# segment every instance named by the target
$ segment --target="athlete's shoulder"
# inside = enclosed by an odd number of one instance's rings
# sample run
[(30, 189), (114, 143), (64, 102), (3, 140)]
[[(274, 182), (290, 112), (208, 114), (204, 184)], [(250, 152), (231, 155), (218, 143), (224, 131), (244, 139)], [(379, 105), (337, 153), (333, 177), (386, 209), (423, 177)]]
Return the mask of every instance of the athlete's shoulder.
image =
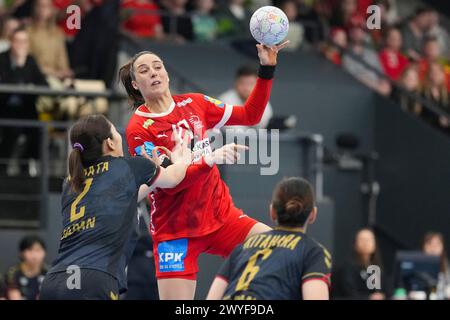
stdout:
[[(182, 95), (176, 96), (179, 97), (181, 101), (185, 101), (189, 103), (192, 102), (199, 104), (211, 103), (217, 106), (221, 106), (225, 104), (220, 100), (203, 93), (187, 93)], [(179, 104), (180, 102), (176, 103)]]
[(127, 126), (125, 131), (127, 139), (130, 135), (134, 135), (139, 134), (139, 135), (146, 134), (150, 133), (150, 128), (154, 123), (155, 121), (149, 117), (146, 117), (140, 114), (139, 113), (139, 109), (137, 109), (130, 118), (130, 119)]
[(129, 120), (127, 126), (126, 131), (128, 131), (136, 128), (142, 126), (142, 125), (146, 120), (147, 118), (139, 114), (139, 107), (134, 111)]
[(314, 238), (308, 235), (304, 234), (304, 237), (307, 243), (309, 248), (321, 248), (326, 249), (325, 246)]
[(323, 255), (327, 260), (331, 261), (332, 257), (331, 254), (326, 247), (315, 239), (306, 235), (305, 236), (305, 255), (309, 255), (313, 256), (318, 255)]

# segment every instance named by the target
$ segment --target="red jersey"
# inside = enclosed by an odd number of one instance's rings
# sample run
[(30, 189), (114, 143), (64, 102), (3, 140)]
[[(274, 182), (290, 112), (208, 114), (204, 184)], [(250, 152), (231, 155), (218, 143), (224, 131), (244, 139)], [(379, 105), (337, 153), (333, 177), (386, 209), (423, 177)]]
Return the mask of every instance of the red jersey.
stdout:
[(157, 5), (150, 1), (150, 2), (143, 3), (135, 0), (127, 0), (121, 3), (121, 8), (126, 14), (126, 19), (123, 23), (125, 29), (133, 33), (137, 36), (142, 37), (153, 37), (155, 34), (155, 30), (156, 26), (161, 25), (161, 19), (157, 11), (159, 9)]
[(185, 177), (181, 183), (172, 189), (157, 189), (149, 195), (151, 207), (151, 224), (150, 229), (155, 241), (164, 241), (177, 238), (202, 236), (212, 233), (221, 227), (226, 219), (228, 214), (234, 206), (228, 188), (222, 180), (216, 165), (209, 167), (204, 161), (202, 157), (212, 152), (208, 136), (206, 130), (214, 128), (218, 129), (225, 125), (255, 125), (260, 121), (270, 96), (272, 80), (258, 78), (256, 86), (244, 106), (233, 106), (202, 94), (192, 93), (172, 96), (173, 101), (167, 112), (157, 114), (151, 113), (145, 105), (141, 105), (130, 119), (126, 132), (126, 137), (130, 154), (134, 156), (151, 154), (150, 150), (155, 146), (163, 146), (171, 150), (174, 146), (174, 142), (171, 138), (173, 133), (183, 136), (187, 132), (193, 133), (193, 151), (201, 155), (188, 168)]
[(385, 49), (379, 53), (379, 58), (382, 65), (385, 73), (390, 79), (394, 81), (398, 80), (405, 69), (408, 66), (409, 62), (407, 58), (399, 52), (395, 53), (389, 51)]

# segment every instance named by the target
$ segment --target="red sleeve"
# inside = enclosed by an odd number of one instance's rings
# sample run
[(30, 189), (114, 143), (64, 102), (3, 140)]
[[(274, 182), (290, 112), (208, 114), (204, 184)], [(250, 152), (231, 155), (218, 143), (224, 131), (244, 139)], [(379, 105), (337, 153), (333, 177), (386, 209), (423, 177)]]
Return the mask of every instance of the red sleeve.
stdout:
[(230, 105), (216, 99), (206, 96), (200, 96), (196, 97), (204, 109), (205, 120), (208, 129), (214, 128), (219, 129), (225, 125), (243, 125), (250, 126), (258, 124), (260, 122), (266, 107), (269, 101), (272, 84), (272, 79), (266, 79), (258, 78), (255, 86), (251, 94), (243, 106), (236, 106)]
[(258, 78), (256, 84), (249, 97), (243, 106), (234, 106), (231, 114), (225, 125), (245, 125), (250, 126), (258, 124), (260, 122), (263, 115), (266, 107), (269, 101), (272, 84), (272, 80)]

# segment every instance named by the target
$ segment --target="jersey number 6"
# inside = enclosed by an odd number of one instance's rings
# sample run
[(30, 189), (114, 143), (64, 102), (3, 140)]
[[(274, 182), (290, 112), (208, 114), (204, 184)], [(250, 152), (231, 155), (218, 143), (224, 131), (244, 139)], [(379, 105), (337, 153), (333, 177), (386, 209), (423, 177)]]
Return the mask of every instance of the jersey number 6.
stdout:
[(269, 257), (272, 252), (272, 249), (263, 249), (258, 251), (250, 257), (246, 267), (241, 276), (236, 286), (236, 291), (242, 291), (247, 290), (251, 282), (259, 271), (260, 267), (256, 265), (261, 256), (261, 260), (265, 260)]

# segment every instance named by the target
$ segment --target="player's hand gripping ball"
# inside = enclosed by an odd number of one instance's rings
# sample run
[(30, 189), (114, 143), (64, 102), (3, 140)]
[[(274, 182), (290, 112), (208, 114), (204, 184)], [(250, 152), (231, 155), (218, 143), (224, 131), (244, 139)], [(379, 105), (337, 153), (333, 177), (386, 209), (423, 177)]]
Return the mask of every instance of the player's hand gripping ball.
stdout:
[(252, 35), (256, 41), (267, 46), (272, 46), (280, 43), (284, 40), (288, 33), (289, 27), (289, 22), (287, 17), (281, 9), (273, 6), (264, 6), (255, 11), (250, 20), (250, 30)]

